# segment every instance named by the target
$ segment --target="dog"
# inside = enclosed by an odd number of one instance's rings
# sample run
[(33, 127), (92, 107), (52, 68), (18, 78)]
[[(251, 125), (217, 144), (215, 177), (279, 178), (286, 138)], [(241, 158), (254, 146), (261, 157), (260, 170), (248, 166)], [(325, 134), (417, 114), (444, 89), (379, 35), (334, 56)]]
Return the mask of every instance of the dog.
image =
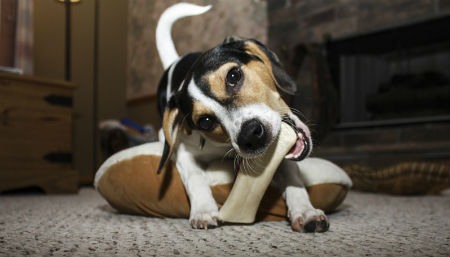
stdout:
[[(209, 182), (204, 168), (209, 162), (226, 158), (236, 159), (237, 167), (262, 154), (276, 138), (279, 133), (282, 121), (288, 123), (297, 133), (297, 141), (280, 166), (272, 182), (282, 193), (288, 207), (288, 217), (293, 230), (301, 232), (323, 232), (328, 230), (329, 222), (323, 211), (313, 207), (298, 172), (296, 162), (306, 158), (312, 150), (312, 142), (310, 130), (293, 112), (281, 97), (279, 90), (291, 93), (296, 89), (295, 83), (285, 71), (276, 55), (263, 44), (256, 40), (236, 37), (228, 37), (220, 44), (206, 51), (189, 53), (181, 57), (177, 53), (171, 35), (171, 28), (174, 22), (184, 17), (203, 14), (212, 6), (201, 6), (185, 3), (180, 3), (167, 8), (158, 21), (156, 32), (156, 45), (165, 70), (157, 90), (158, 108), (162, 118), (162, 128), (160, 132), (160, 140), (165, 143), (158, 173), (165, 169), (168, 160), (174, 160), (190, 201), (190, 224), (193, 228), (202, 229), (219, 226), (218, 207), (212, 195)], [(244, 168), (238, 172), (245, 172)]]

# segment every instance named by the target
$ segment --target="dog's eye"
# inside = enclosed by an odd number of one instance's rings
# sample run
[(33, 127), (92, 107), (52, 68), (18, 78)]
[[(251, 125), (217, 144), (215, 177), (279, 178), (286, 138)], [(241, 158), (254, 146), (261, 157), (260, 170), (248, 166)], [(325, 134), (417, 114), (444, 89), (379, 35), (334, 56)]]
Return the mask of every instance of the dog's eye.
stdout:
[(242, 73), (240, 68), (238, 67), (233, 67), (228, 73), (226, 77), (226, 81), (227, 85), (233, 87), (237, 85), (240, 81), (242, 77)]
[(200, 117), (197, 122), (197, 126), (202, 130), (206, 131), (210, 131), (214, 129), (216, 127), (217, 123), (216, 119), (213, 116), (207, 115)]

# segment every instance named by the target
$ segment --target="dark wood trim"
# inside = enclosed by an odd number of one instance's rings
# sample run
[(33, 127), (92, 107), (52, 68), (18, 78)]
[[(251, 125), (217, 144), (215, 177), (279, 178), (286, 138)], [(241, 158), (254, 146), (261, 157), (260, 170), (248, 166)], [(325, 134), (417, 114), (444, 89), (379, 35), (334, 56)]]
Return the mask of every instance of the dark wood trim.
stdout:
[(1, 13), (0, 28), (0, 47), (1, 45), (0, 54), (0, 66), (10, 67), (14, 67), (15, 45), (16, 28), (17, 20), (17, 0), (2, 0), (0, 3), (1, 7), (0, 9)]

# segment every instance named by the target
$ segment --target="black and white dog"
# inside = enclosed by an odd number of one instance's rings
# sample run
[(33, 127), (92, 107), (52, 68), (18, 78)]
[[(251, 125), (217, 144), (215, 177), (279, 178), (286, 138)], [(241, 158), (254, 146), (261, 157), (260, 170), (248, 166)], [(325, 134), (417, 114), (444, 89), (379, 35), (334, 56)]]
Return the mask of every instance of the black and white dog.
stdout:
[(188, 195), (191, 207), (189, 221), (193, 228), (205, 228), (218, 225), (218, 207), (211, 193), (211, 179), (205, 171), (205, 166), (212, 161), (221, 160), (228, 157), (236, 159), (238, 163), (242, 163), (240, 172), (251, 172), (251, 159), (261, 155), (278, 136), (282, 122), (287, 122), (297, 131), (298, 139), (275, 175), (273, 183), (282, 193), (286, 201), (292, 228), (297, 231), (320, 232), (328, 230), (329, 224), (323, 211), (315, 208), (311, 205), (308, 194), (298, 173), (296, 163), (288, 160), (298, 161), (307, 157), (313, 148), (309, 129), (291, 110), (281, 97), (277, 89), (289, 92), (296, 88), (294, 82), (283, 69), (276, 55), (261, 43), (255, 40), (229, 37), (221, 44), (204, 52), (189, 53), (181, 57), (177, 54), (171, 35), (171, 28), (174, 22), (183, 17), (202, 14), (211, 8), (184, 3), (180, 3), (168, 8), (161, 16), (157, 26), (156, 35), (157, 48), (165, 70), (158, 91), (159, 110), (163, 118), (163, 128), (160, 136), (165, 144), (162, 158), (158, 172), (164, 169), (168, 159), (172, 159), (176, 164)]

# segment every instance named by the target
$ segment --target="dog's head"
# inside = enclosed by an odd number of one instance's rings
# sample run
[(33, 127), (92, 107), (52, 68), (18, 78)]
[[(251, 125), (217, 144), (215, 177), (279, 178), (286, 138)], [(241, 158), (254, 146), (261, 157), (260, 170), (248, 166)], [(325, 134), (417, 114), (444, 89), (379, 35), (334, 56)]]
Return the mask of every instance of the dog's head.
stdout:
[(299, 139), (286, 158), (296, 160), (301, 160), (309, 154), (312, 148), (312, 143), (308, 127), (295, 116), (279, 94), (278, 89), (291, 93), (297, 89), (294, 82), (283, 69), (276, 55), (261, 43), (255, 40), (247, 40), (231, 37), (225, 40), (222, 44), (204, 53), (199, 57), (186, 77), (180, 89), (170, 99), (165, 111), (163, 121), (163, 128), (166, 140), (164, 152), (160, 168), (162, 167), (172, 151), (178, 132), (182, 129), (187, 133), (198, 129), (203, 137), (213, 141), (231, 144), (237, 154), (245, 158), (252, 158), (262, 154), (277, 137), (279, 133), (282, 121), (289, 123), (296, 131)]

